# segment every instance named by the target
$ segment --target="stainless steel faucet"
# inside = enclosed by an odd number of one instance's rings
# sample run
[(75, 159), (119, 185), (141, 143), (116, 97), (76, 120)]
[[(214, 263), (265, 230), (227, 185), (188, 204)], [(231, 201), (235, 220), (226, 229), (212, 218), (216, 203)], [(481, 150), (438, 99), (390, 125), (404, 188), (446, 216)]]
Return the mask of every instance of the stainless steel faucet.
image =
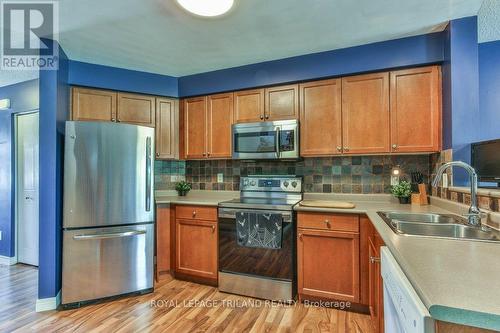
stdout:
[(460, 167), (464, 169), (469, 173), (470, 185), (470, 202), (469, 213), (465, 215), (468, 218), (469, 224), (477, 227), (481, 227), (481, 212), (477, 205), (477, 177), (476, 170), (468, 164), (464, 162), (460, 161), (452, 161), (444, 164), (440, 166), (436, 173), (436, 176), (431, 185), (435, 187), (439, 185), (439, 182), (444, 173), (448, 168), (456, 166)]
[(474, 226), (481, 227), (481, 213), (478, 207), (477, 200), (477, 175), (473, 167), (466, 163), (461, 161), (453, 161), (444, 164), (439, 167), (436, 173), (436, 175), (432, 183), (433, 187), (437, 187), (442, 176), (446, 169), (450, 167), (456, 166), (464, 168), (468, 172), (470, 180), (471, 203), (468, 214), (464, 215), (468, 217), (468, 224)]

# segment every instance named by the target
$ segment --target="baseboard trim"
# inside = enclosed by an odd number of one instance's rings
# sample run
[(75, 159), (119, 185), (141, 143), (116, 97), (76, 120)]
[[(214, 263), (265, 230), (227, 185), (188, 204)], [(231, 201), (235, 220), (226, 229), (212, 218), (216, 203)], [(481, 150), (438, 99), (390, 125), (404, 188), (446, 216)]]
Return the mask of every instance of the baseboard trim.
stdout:
[(13, 265), (17, 263), (17, 259), (16, 257), (12, 257), (0, 256), (0, 265), (9, 265), (7, 266)]
[(61, 292), (60, 290), (56, 296), (57, 297), (38, 299), (36, 301), (36, 312), (40, 312), (54, 310), (60, 305), (61, 301)]

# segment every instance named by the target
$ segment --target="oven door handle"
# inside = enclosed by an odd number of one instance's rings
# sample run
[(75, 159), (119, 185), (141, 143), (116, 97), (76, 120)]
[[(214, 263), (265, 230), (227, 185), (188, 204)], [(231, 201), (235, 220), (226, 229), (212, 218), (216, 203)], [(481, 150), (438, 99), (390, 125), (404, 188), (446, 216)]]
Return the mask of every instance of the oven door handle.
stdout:
[(246, 209), (224, 208), (219, 208), (218, 211), (218, 217), (220, 218), (235, 219), (236, 217), (236, 213), (241, 212), (261, 213), (265, 213), (269, 214), (272, 213), (281, 214), (283, 219), (283, 222), (286, 223), (292, 222), (293, 217), (292, 212), (281, 211), (271, 210), (256, 210)]
[(275, 129), (276, 133), (276, 157), (279, 158), (280, 158), (281, 153), (280, 152), (280, 127), (276, 127)]

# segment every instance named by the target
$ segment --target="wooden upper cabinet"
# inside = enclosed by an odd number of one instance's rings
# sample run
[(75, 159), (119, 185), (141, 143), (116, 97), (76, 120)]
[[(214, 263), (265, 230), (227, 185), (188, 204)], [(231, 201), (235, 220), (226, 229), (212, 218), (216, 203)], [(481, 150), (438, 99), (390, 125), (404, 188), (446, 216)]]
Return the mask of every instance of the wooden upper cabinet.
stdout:
[(200, 159), (206, 157), (207, 146), (206, 133), (207, 116), (206, 112), (207, 108), (207, 97), (196, 97), (194, 98), (189, 98), (184, 100), (184, 106), (183, 110), (184, 114), (184, 146), (185, 152), (184, 152), (186, 159)]
[(441, 146), (441, 86), (440, 67), (436, 66), (432, 66), (391, 72), (391, 87), (390, 91), (391, 105), (391, 147), (393, 152), (428, 152), (439, 151)]
[(155, 147), (156, 151), (156, 158), (161, 159), (173, 159), (178, 158), (179, 135), (178, 131), (179, 125), (179, 115), (178, 100), (163, 98), (156, 98), (156, 143)]
[(239, 91), (234, 93), (234, 123), (258, 122), (264, 120), (264, 89), (257, 89), (253, 90)]
[(227, 93), (223, 94), (220, 94), (208, 96), (207, 103), (207, 137), (208, 143), (207, 158), (231, 158), (232, 154), (231, 135), (231, 128), (233, 121), (233, 93)]
[(111, 91), (74, 87), (72, 89), (72, 120), (81, 121), (115, 121), (116, 117), (116, 111), (117, 93)]
[(299, 86), (300, 94), (300, 134), (301, 132), (300, 150), (301, 156), (319, 156), (340, 154), (342, 150), (341, 91), (341, 79), (333, 79), (302, 84)]
[(384, 153), (390, 151), (389, 134), (390, 121), (389, 114), (389, 73), (386, 72), (348, 77), (342, 79), (342, 112), (343, 134), (343, 152), (349, 154), (374, 153)]
[(359, 302), (360, 297), (359, 292), (360, 283), (359, 262), (359, 234), (355, 233), (316, 230), (308, 229), (298, 229), (298, 240), (297, 244), (298, 254), (297, 258), (298, 262), (298, 291), (302, 298), (308, 296), (355, 302)]
[(279, 86), (265, 89), (265, 112), (264, 117), (266, 121), (284, 120), (291, 119), (299, 119), (299, 98), (298, 85), (288, 85), (286, 86)]
[(151, 127), (155, 127), (155, 109), (156, 111), (155, 97), (136, 94), (122, 93), (118, 93), (118, 102), (117, 121), (127, 123)]

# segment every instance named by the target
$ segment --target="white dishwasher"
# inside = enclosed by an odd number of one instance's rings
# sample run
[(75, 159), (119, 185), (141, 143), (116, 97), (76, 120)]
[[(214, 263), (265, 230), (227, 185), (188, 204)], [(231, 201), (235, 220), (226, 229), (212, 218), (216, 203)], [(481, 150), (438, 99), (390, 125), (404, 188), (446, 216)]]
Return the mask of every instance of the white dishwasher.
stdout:
[(384, 308), (384, 319), (385, 333), (435, 333), (434, 321), (430, 316), (430, 314), (394, 258), (387, 247), (381, 247), (381, 272), (383, 280)]

